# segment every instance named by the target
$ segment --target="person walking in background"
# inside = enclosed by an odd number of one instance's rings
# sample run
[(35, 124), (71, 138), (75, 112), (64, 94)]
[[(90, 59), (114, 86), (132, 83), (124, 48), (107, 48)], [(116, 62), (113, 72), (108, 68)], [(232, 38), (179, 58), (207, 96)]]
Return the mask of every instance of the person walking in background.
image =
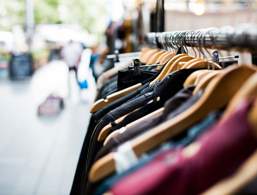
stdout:
[(78, 63), (79, 65), (81, 55), (83, 51), (83, 45), (82, 47), (81, 43), (70, 40), (63, 48), (61, 52), (61, 55), (66, 64), (68, 65), (69, 71), (74, 71), (76, 74), (77, 76)]
[[(63, 48), (61, 52), (61, 55), (65, 63), (67, 64), (69, 72), (68, 73), (68, 97), (72, 96), (71, 95), (71, 89), (74, 82), (74, 80), (76, 80), (76, 84), (78, 81), (78, 68), (82, 52), (83, 52), (83, 47), (81, 44), (81, 43), (70, 40)], [(74, 78), (75, 76), (75, 79), (73, 79)]]

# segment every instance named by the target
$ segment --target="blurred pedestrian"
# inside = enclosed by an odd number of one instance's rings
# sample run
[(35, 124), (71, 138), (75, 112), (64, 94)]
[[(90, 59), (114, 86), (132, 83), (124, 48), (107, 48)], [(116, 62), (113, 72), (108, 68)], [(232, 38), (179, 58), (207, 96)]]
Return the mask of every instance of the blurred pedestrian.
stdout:
[(61, 54), (63, 59), (67, 65), (69, 69), (69, 71), (74, 71), (76, 74), (77, 76), (78, 63), (79, 65), (81, 55), (83, 51), (83, 45), (82, 47), (81, 43), (70, 40), (63, 48), (61, 52)]
[[(69, 72), (68, 75), (68, 97), (72, 96), (71, 95), (71, 90), (72, 86), (74, 86), (74, 79), (76, 83), (78, 83), (78, 66), (80, 62), (82, 51), (83, 53), (83, 47), (81, 44), (81, 43), (70, 40), (63, 48), (61, 52), (61, 55), (65, 63), (67, 64)], [(74, 78), (74, 74), (75, 75), (75, 79), (72, 78)]]

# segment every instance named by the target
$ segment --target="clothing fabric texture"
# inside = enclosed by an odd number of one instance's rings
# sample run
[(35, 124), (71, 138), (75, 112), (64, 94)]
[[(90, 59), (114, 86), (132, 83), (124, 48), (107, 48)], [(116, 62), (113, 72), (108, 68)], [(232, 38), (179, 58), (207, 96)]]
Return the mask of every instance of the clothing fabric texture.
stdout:
[(149, 103), (134, 111), (128, 114), (123, 120), (118, 123), (115, 122), (111, 123), (112, 126), (110, 130), (109, 131), (110, 133), (118, 129), (123, 127), (132, 122), (150, 113), (156, 110), (162, 106), (162, 102), (158, 101), (154, 101), (154, 102)]
[(131, 68), (126, 68), (128, 69), (118, 71), (118, 74), (110, 79), (99, 91), (99, 98), (103, 98), (106, 97), (111, 94), (118, 91), (134, 85), (140, 83), (144, 85), (144, 84), (153, 80), (159, 73), (159, 71), (155, 70), (152, 68), (154, 70), (146, 70), (150, 68), (146, 67), (142, 67), (140, 68), (135, 68), (137, 69)]
[(104, 115), (113, 109), (120, 106), (121, 105), (131, 99), (137, 96), (143, 89), (148, 88), (148, 90), (152, 90), (148, 87), (149, 83), (146, 83), (146, 84), (140, 87), (140, 88), (133, 92), (123, 97), (122, 97), (115, 101), (111, 103), (107, 106), (104, 108), (91, 115), (89, 124), (87, 132), (83, 143), (82, 148), (77, 166), (77, 167), (74, 178), (72, 187), (71, 194), (85, 194), (85, 182), (87, 179), (85, 163), (86, 159), (85, 158), (87, 151), (90, 139), (90, 136), (95, 128), (96, 125)]
[(97, 87), (99, 91), (105, 84), (109, 82), (109, 79), (116, 75), (117, 75), (118, 71), (126, 68), (131, 64), (131, 60), (130, 62), (121, 62), (117, 65), (119, 66), (112, 67), (114, 68), (108, 70), (104, 72), (98, 77), (97, 82)]
[(109, 104), (109, 105), (93, 114), (90, 118), (90, 120), (86, 135), (85, 136), (80, 154), (80, 155), (75, 174), (72, 187), (71, 194), (85, 194), (86, 189), (86, 185), (85, 184), (87, 180), (87, 170), (86, 172), (87, 167), (85, 166), (86, 162), (86, 156), (89, 145), (90, 140), (90, 136), (94, 130), (96, 125), (106, 113), (117, 107), (118, 107), (124, 103), (138, 95), (143, 89), (147, 88), (150, 90), (148, 87), (149, 83), (147, 83), (135, 91), (123, 97), (122, 97), (115, 101)]
[(165, 121), (173, 118), (179, 114), (185, 111), (186, 110), (199, 100), (202, 95), (202, 92), (200, 91), (186, 101), (179, 107), (175, 110), (173, 111), (175, 112), (169, 112), (169, 106), (173, 106), (172, 105), (168, 103), (170, 102), (167, 103), (167, 109), (165, 109), (163, 114), (162, 117), (162, 121)]
[(114, 175), (106, 179), (98, 185), (100, 187), (97, 187), (95, 191), (95, 195), (100, 195), (109, 190), (115, 184), (123, 178), (134, 172), (148, 163), (163, 152), (168, 151), (175, 148), (180, 148), (186, 146), (190, 144), (194, 141), (204, 132), (208, 130), (219, 118), (221, 114), (221, 112), (213, 112), (200, 122), (189, 129), (186, 134), (182, 139), (176, 141), (172, 140), (165, 144), (164, 144), (159, 148), (152, 152), (148, 155), (143, 155), (139, 160), (137, 164), (126, 171), (122, 173), (117, 173)]
[(172, 194), (176, 195), (191, 194), (198, 194), (204, 191), (219, 180), (232, 174), (255, 150), (257, 146), (257, 139), (253, 133), (253, 129), (248, 122), (247, 117), (248, 112), (251, 107), (250, 103), (246, 101), (240, 105), (238, 109), (227, 118), (225, 120), (221, 121), (198, 139), (197, 143), (199, 148), (195, 154), (189, 157), (184, 154), (184, 149), (172, 150), (160, 155), (144, 167), (133, 173), (125, 177), (114, 185), (111, 190), (112, 194), (117, 195), (123, 194), (124, 195), (128, 194), (132, 195), (141, 194)]
[(147, 92), (152, 90), (153, 89), (149, 87), (149, 83), (146, 83), (133, 92), (129, 93), (129, 94), (118, 99), (109, 104), (100, 110), (94, 113), (93, 114), (93, 118), (98, 121), (106, 114), (112, 110), (116, 108), (130, 100), (142, 94), (140, 93), (142, 90), (146, 90)]
[[(138, 83), (140, 83), (144, 84), (153, 80), (159, 73), (159, 71), (154, 70), (140, 70), (140, 69), (135, 71), (134, 69), (130, 69), (130, 68), (127, 70), (122, 70), (118, 72), (117, 87), (118, 90), (121, 90), (134, 85)], [(144, 68), (146, 69), (148, 67)]]
[(117, 87), (117, 82), (118, 76), (115, 76), (111, 78), (106, 85), (103, 86), (98, 92), (98, 97), (99, 99), (103, 97), (105, 98), (109, 95), (117, 91), (118, 85)]
[[(106, 145), (101, 148), (96, 157), (96, 159), (98, 159), (103, 156), (110, 152), (116, 147), (125, 142), (131, 139), (153, 127), (159, 124), (164, 118), (166, 117), (162, 116), (165, 112), (165, 114), (173, 111), (180, 106), (187, 100), (192, 96), (192, 91), (193, 93), (194, 86), (192, 86), (185, 89), (182, 89), (165, 103), (163, 112), (162, 115), (154, 115), (152, 117), (148, 118), (144, 121), (141, 121), (136, 127), (132, 126), (133, 127), (128, 127), (123, 133), (118, 135), (114, 138), (109, 141)], [(191, 105), (187, 104), (189, 108)], [(179, 111), (175, 113), (179, 114)], [(180, 111), (183, 112), (182, 108)], [(144, 110), (144, 107), (141, 109)]]
[[(197, 100), (196, 96), (193, 98), (189, 98), (192, 102), (187, 104), (183, 101), (183, 106), (179, 106), (180, 109), (173, 108), (173, 105), (169, 109), (167, 100), (171, 101), (170, 99), (175, 93), (177, 91), (183, 87), (181, 84), (184, 78), (182, 75), (179, 80), (179, 74), (183, 75), (183, 70), (173, 73), (178, 74), (176, 79), (173, 80), (173, 86), (167, 84), (160, 93), (153, 90), (155, 86), (149, 86), (149, 81), (153, 80), (158, 73), (159, 67), (153, 69), (149, 66), (141, 67), (136, 67), (136, 72), (134, 67), (128, 67), (130, 63), (126, 62), (104, 73), (98, 80), (98, 94), (97, 99), (104, 98), (116, 91), (138, 83), (143, 84), (140, 88), (129, 94), (109, 104), (102, 109), (92, 114), (86, 135), (83, 144), (73, 183), (71, 194), (91, 194), (86, 185), (90, 184), (87, 180), (89, 169), (96, 155), (96, 159), (116, 149), (121, 144), (153, 127), (174, 117), (192, 105)], [(125, 132), (116, 136), (113, 142), (113, 145), (101, 154), (100, 148), (104, 150), (101, 143), (96, 142), (96, 138), (101, 128), (108, 124), (112, 124), (111, 132), (112, 132), (147, 114), (156, 109), (156, 110), (164, 105), (164, 102), (166, 105), (164, 111), (161, 116), (151, 118), (150, 121), (146, 121), (136, 127), (130, 129), (129, 133)], [(177, 136), (169, 142), (169, 147), (171, 148), (188, 144), (192, 142), (195, 136), (198, 136), (203, 132), (199, 131), (193, 133), (189, 131)], [(141, 96), (148, 93), (152, 93), (152, 99), (148, 101), (146, 97), (142, 98)], [(127, 115), (120, 123), (116, 124), (115, 120), (123, 115), (121, 114)], [(135, 103), (133, 109), (126, 109), (134, 102)], [(172, 104), (177, 107), (180, 102)], [(110, 64), (110, 68), (114, 63), (107, 63)], [(175, 88), (178, 82), (179, 83), (176, 90)], [(92, 150), (88, 148), (95, 146)], [(116, 109), (119, 107), (124, 107), (121, 109)], [(147, 153), (145, 157), (150, 157)]]
[[(158, 82), (154, 85), (149, 85), (148, 87), (144, 88), (140, 91), (141, 95), (139, 95), (131, 100), (112, 110), (105, 115), (98, 123), (95, 128), (90, 135), (89, 141), (85, 147), (87, 148), (85, 154), (85, 158), (84, 163), (86, 175), (88, 175), (89, 170), (94, 160), (97, 153), (100, 149), (102, 147), (102, 143), (98, 142), (97, 139), (101, 129), (110, 123), (114, 122), (118, 118), (127, 114), (145, 105), (151, 101), (156, 101), (159, 97), (161, 102), (165, 103), (168, 99), (176, 94), (179, 90), (183, 88), (183, 84), (186, 79), (190, 74), (199, 69), (183, 69), (170, 74), (162, 82)], [(86, 178), (83, 183), (88, 183)]]
[[(93, 156), (97, 153), (101, 146), (101, 144), (97, 142), (97, 138), (100, 132), (100, 130), (110, 123), (132, 111), (145, 105), (151, 101), (156, 101), (158, 97), (164, 104), (169, 98), (176, 94), (179, 90), (183, 88), (183, 84), (186, 78), (197, 69), (183, 69), (185, 70), (180, 70), (171, 74), (165, 78), (162, 82), (157, 82), (156, 85), (150, 86), (141, 90), (142, 95), (135, 98), (116, 108), (105, 115), (99, 122), (91, 135), (90, 142), (88, 149), (86, 166), (90, 166), (93, 160)], [(147, 92), (150, 88), (153, 91)]]

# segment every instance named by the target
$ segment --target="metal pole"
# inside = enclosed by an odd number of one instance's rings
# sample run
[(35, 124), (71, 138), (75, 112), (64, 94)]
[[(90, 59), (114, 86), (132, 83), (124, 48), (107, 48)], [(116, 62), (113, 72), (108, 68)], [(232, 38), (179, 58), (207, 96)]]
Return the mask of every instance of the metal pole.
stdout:
[(32, 41), (34, 30), (34, 4), (33, 0), (26, 0), (26, 6), (25, 23), (25, 30), (27, 43), (29, 47), (29, 49), (30, 49)]
[(231, 30), (226, 29), (219, 28), (221, 29), (203, 29), (191, 31), (175, 31), (171, 32), (153, 33), (148, 33), (146, 39), (147, 43), (157, 46), (161, 43), (162, 45), (168, 42), (175, 48), (182, 46), (197, 47), (213, 48), (220, 49), (229, 49), (233, 48), (239, 50), (245, 49), (251, 51), (256, 51), (257, 45), (257, 27), (253, 27), (230, 29)]
[(156, 19), (157, 29), (156, 27), (156, 32), (164, 32), (165, 30), (165, 6), (164, 8), (165, 4), (164, 6), (165, 1), (163, 0), (157, 0), (156, 3), (156, 15), (157, 15)]

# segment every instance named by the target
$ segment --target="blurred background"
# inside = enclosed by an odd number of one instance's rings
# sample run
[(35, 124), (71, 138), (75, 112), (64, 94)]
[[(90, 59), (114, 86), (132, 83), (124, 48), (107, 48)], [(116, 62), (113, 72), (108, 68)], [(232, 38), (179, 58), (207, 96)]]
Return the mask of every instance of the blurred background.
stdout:
[(120, 53), (137, 52), (142, 48), (145, 34), (149, 32), (156, 32), (205, 28), (248, 23), (257, 23), (257, 0), (133, 0), (0, 0), (0, 125), (0, 195), (19, 194), (55, 194), (69, 194), (89, 118), (89, 109), (95, 97), (96, 89), (96, 80), (101, 73), (113, 67)]

